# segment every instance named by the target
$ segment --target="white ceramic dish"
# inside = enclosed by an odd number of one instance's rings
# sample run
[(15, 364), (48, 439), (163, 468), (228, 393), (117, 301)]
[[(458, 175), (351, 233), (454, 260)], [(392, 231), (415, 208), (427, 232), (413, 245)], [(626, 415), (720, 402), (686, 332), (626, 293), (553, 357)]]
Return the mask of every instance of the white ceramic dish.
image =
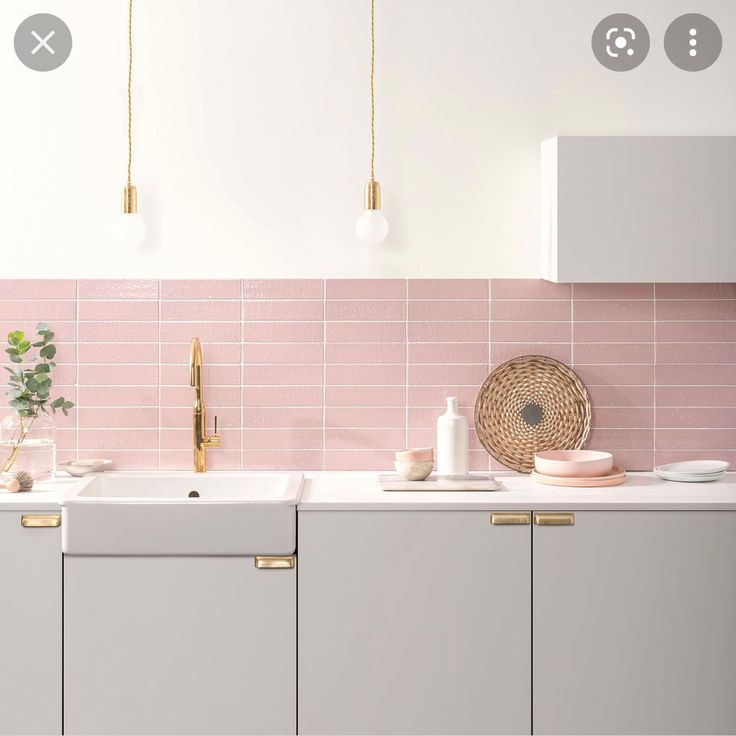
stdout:
[(729, 467), (729, 463), (724, 461), (708, 460), (699, 460), (697, 461), (688, 461), (665, 464), (655, 467), (655, 472), (661, 472), (673, 475), (711, 475), (725, 472)]
[(680, 482), (699, 483), (716, 481), (725, 476), (726, 470), (719, 473), (695, 475), (697, 474), (671, 474), (664, 472), (655, 469), (654, 474), (661, 479), (674, 482)]
[(565, 477), (544, 475), (536, 471), (532, 471), (531, 476), (535, 481), (545, 485), (549, 485), (567, 487), (592, 488), (614, 486), (623, 484), (626, 480), (626, 474), (622, 467), (614, 466), (608, 475), (601, 477)]
[(90, 459), (69, 461), (59, 464), (60, 469), (75, 477), (81, 477), (94, 472), (99, 472), (110, 469), (114, 461), (107, 459), (96, 458), (98, 459)]
[(535, 470), (541, 475), (554, 477), (581, 478), (604, 477), (611, 473), (613, 465), (613, 459), (611, 453), (588, 450), (558, 450), (538, 452), (534, 456)]

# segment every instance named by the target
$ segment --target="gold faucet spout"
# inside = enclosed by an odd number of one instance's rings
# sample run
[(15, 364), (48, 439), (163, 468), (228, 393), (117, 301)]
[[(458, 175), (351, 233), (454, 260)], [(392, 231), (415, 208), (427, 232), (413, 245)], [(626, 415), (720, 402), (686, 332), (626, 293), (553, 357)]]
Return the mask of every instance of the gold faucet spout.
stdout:
[(190, 369), (190, 384), (195, 390), (195, 397), (193, 407), (193, 442), (194, 472), (206, 472), (206, 448), (219, 446), (220, 438), (217, 432), (217, 417), (215, 417), (215, 430), (213, 435), (206, 435), (206, 409), (202, 394), (202, 351), (200, 339), (196, 337), (191, 340), (189, 365)]

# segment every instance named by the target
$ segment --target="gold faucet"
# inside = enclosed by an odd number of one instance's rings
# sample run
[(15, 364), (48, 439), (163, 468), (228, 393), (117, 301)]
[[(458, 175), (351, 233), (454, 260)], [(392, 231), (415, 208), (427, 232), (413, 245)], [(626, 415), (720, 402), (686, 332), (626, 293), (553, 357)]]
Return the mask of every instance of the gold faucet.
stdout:
[(195, 390), (195, 398), (193, 406), (193, 441), (194, 469), (196, 473), (206, 472), (206, 448), (211, 447), (216, 447), (220, 445), (220, 438), (217, 432), (217, 417), (215, 417), (214, 428), (214, 434), (207, 436), (206, 431), (206, 410), (202, 395), (202, 350), (200, 341), (198, 337), (194, 337), (191, 342), (190, 351), (190, 384)]

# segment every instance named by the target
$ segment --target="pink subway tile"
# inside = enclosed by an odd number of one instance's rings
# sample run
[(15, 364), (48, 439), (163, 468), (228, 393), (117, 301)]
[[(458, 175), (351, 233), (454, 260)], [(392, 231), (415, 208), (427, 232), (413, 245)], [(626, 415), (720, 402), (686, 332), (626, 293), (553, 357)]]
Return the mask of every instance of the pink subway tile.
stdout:
[(406, 385), (406, 368), (404, 364), (393, 365), (389, 364), (381, 365), (351, 365), (335, 364), (326, 366), (326, 385), (344, 385), (348, 386), (367, 385)]
[(76, 281), (60, 279), (0, 279), (0, 293), (3, 299), (27, 299), (32, 298), (36, 300), (59, 299), (76, 299)]
[(489, 317), (489, 302), (485, 300), (413, 300), (408, 303), (408, 319), (414, 321), (487, 321)]
[(410, 365), (408, 371), (408, 382), (410, 386), (468, 386), (479, 387), (488, 375), (488, 365)]
[(232, 299), (239, 300), (241, 296), (241, 281), (234, 279), (225, 280), (169, 280), (161, 282), (161, 299), (192, 299), (211, 300)]
[(654, 284), (648, 283), (590, 283), (586, 284), (575, 284), (573, 290), (574, 300), (619, 300), (642, 299), (652, 299), (654, 295)]
[(158, 430), (144, 429), (80, 429), (78, 434), (79, 449), (100, 450), (149, 450), (158, 448)]
[[(408, 409), (407, 416), (407, 426), (411, 429), (427, 429), (434, 432), (436, 428), (437, 417), (444, 412), (445, 408), (424, 407), (418, 408), (414, 407)], [(471, 432), (474, 432), (473, 423), (473, 407), (463, 407), (460, 412), (466, 417)], [(435, 435), (428, 446), (436, 446), (436, 436)]]
[(730, 365), (710, 365), (706, 364), (696, 365), (684, 365), (671, 364), (667, 365), (658, 365), (656, 369), (657, 385), (686, 386), (696, 386), (717, 385), (721, 386), (736, 385), (736, 366)]
[(120, 406), (157, 406), (159, 389), (153, 386), (80, 386), (78, 391), (80, 407), (98, 407), (102, 408)]
[(618, 322), (627, 321), (648, 321), (654, 319), (654, 302), (650, 300), (621, 300), (585, 301), (575, 299), (573, 307), (573, 316), (575, 321), (614, 321)]
[[(241, 362), (241, 344), (234, 343), (204, 342), (203, 347), (204, 359), (207, 364), (236, 364)], [(176, 343), (160, 343), (161, 364), (167, 363), (188, 365), (190, 350), (190, 341)]]
[(704, 342), (736, 342), (736, 322), (722, 321), (718, 322), (657, 322), (657, 342), (689, 342), (693, 343)]
[(325, 406), (355, 406), (378, 407), (404, 407), (406, 400), (406, 390), (404, 386), (362, 386), (358, 387), (334, 386), (325, 386)]
[(487, 343), (489, 339), (489, 324), (485, 321), (463, 322), (415, 322), (408, 323), (408, 341), (413, 342), (424, 342)]
[[(407, 433), (407, 447), (432, 447), (436, 445), (436, 430), (432, 428), (410, 428)], [(470, 423), (468, 433), (468, 446), (470, 451), (482, 451), (483, 447), (480, 442), (474, 429), (472, 423)]]
[(494, 299), (491, 303), (491, 317), (493, 321), (550, 322), (565, 322), (571, 319), (571, 303), (567, 301), (539, 300), (530, 301), (522, 300), (500, 300)]
[(438, 364), (443, 363), (475, 363), (488, 364), (488, 345), (483, 343), (414, 343), (408, 345), (408, 354), (409, 362), (417, 364), (424, 363)]
[[(232, 450), (221, 447), (215, 452), (209, 453), (207, 459), (207, 469), (214, 471), (225, 471), (240, 470), (242, 467), (242, 452), (238, 449)], [(190, 468), (192, 462), (190, 457)]]
[(650, 343), (628, 343), (624, 344), (608, 343), (576, 343), (574, 347), (574, 357), (576, 364), (645, 364), (654, 362), (654, 345)]
[(491, 295), (493, 299), (557, 299), (562, 300), (570, 298), (571, 288), (569, 284), (557, 284), (542, 280), (525, 280), (521, 279), (503, 280), (494, 279), (491, 283)]
[(112, 385), (122, 386), (129, 385), (159, 385), (159, 369), (157, 364), (125, 364), (121, 365), (113, 364), (96, 365), (80, 364), (78, 368), (78, 378), (80, 385), (97, 385), (101, 386)]
[(654, 386), (650, 385), (641, 386), (633, 385), (588, 385), (587, 389), (593, 406), (597, 408), (604, 407), (654, 407)]
[(489, 299), (489, 281), (484, 279), (421, 279), (408, 281), (408, 299), (436, 299), (440, 300), (461, 299)]
[(324, 281), (320, 279), (283, 279), (279, 280), (244, 280), (242, 286), (242, 294), (244, 299), (315, 299), (322, 300), (324, 295)]
[(104, 343), (80, 342), (77, 349), (79, 362), (96, 364), (111, 363), (158, 363), (159, 344), (153, 342), (141, 344), (133, 343)]
[(362, 364), (401, 363), (405, 360), (406, 346), (402, 343), (369, 343), (327, 343), (326, 348), (325, 362), (329, 364), (339, 364), (343, 363)]
[(736, 342), (729, 343), (657, 343), (657, 364), (680, 363), (698, 363), (736, 364)]
[[(241, 386), (241, 365), (208, 364), (204, 362), (202, 372), (204, 385), (208, 387), (216, 385)], [(160, 366), (160, 385), (172, 385), (176, 386), (189, 384), (190, 377), (188, 365), (176, 365), (169, 364)]]
[[(208, 413), (214, 415), (219, 407), (227, 407), (240, 406), (241, 400), (241, 386), (223, 386), (213, 385), (209, 386), (205, 385), (205, 396)], [(188, 381), (182, 385), (162, 386), (160, 390), (160, 396), (161, 406), (191, 406), (193, 401), (193, 391)]]
[(243, 393), (243, 405), (249, 407), (276, 407), (280, 406), (289, 407), (322, 406), (323, 402), (323, 390), (321, 386), (295, 386), (281, 387), (259, 386), (245, 386)]
[(86, 429), (115, 428), (157, 428), (159, 419), (157, 407), (93, 408), (80, 407), (77, 412), (78, 416), (78, 427)]
[(392, 450), (380, 450), (356, 449), (354, 450), (330, 450), (325, 452), (324, 466), (326, 470), (341, 471), (359, 470), (366, 471), (386, 471), (393, 470), (394, 457)]
[(660, 283), (655, 285), (656, 295), (658, 300), (672, 299), (736, 299), (736, 283), (700, 283), (674, 284)]
[(60, 428), (57, 422), (56, 442), (57, 456), (57, 466), (60, 461), (58, 455), (59, 451), (64, 451), (75, 452), (77, 444), (76, 441), (76, 429), (72, 428)]
[(107, 321), (119, 320), (131, 322), (136, 321), (157, 321), (159, 317), (159, 307), (157, 301), (147, 300), (126, 301), (122, 300), (108, 300), (104, 301), (96, 300), (79, 300), (79, 319), (91, 321)]
[(323, 424), (323, 409), (321, 399), (318, 406), (312, 407), (244, 407), (242, 411), (243, 427), (262, 428), (297, 428), (301, 427), (308, 428), (321, 428)]
[(88, 450), (94, 450), (105, 449), (104, 457), (111, 459), (113, 462), (112, 470), (155, 470), (159, 468), (159, 456), (158, 449), (148, 450), (113, 450), (106, 448), (86, 448), (84, 450), (80, 447), (79, 457), (89, 456)]
[(161, 341), (166, 342), (189, 342), (194, 336), (198, 336), (203, 343), (206, 351), (206, 343), (229, 342), (241, 342), (241, 322), (236, 322), (162, 322), (160, 326)]
[(243, 452), (243, 467), (252, 470), (298, 470), (309, 471), (322, 469), (322, 462), (323, 454), (321, 450), (245, 450)]
[(80, 299), (157, 299), (159, 295), (159, 286), (157, 280), (79, 280), (78, 289)]
[[(162, 450), (189, 450), (191, 453), (192, 443), (192, 431), (190, 427), (184, 427), (180, 428), (168, 428), (161, 433), (160, 444)], [(208, 454), (208, 460), (213, 455), (222, 451), (233, 450), (240, 450), (241, 438), (241, 433), (239, 428), (235, 429), (231, 429), (220, 427), (218, 423), (218, 434), (220, 437), (220, 445), (216, 450)]]
[(283, 322), (244, 322), (243, 327), (243, 341), (248, 342), (322, 342), (324, 338), (324, 322), (299, 322), (285, 321)]
[[(30, 320), (21, 320), (5, 321), (0, 312), (0, 339), (4, 342), (8, 333), (11, 331), (19, 330), (25, 333), (26, 338), (34, 338), (37, 324), (40, 320), (36, 319)], [(62, 349), (62, 343), (76, 343), (77, 336), (76, 327), (76, 322), (62, 321), (53, 321), (49, 325), (54, 333), (54, 340), (61, 353)], [(75, 345), (66, 346), (73, 351)]]
[(295, 450), (321, 449), (323, 441), (323, 432), (321, 428), (308, 429), (304, 428), (287, 428), (283, 429), (246, 429), (243, 433), (243, 448), (251, 450)]
[(371, 342), (405, 342), (406, 326), (404, 322), (327, 322), (325, 326), (327, 342), (348, 342), (352, 343)]
[(323, 343), (248, 343), (243, 345), (243, 360), (246, 365), (259, 363), (274, 364), (321, 364), (323, 360), (324, 348)]
[(593, 449), (608, 451), (629, 450), (645, 450), (654, 449), (654, 428), (634, 429), (630, 428), (618, 429), (592, 428), (586, 447)]
[(654, 341), (655, 329), (654, 322), (574, 322), (573, 327), (573, 338), (576, 343), (595, 342), (621, 343), (648, 342)]
[(491, 342), (508, 342), (531, 343), (537, 342), (546, 343), (563, 343), (571, 341), (572, 327), (570, 322), (544, 322), (540, 321), (524, 322), (509, 322), (492, 322), (490, 326)]
[(0, 321), (13, 321), (26, 320), (34, 322), (42, 321), (50, 325), (55, 322), (76, 319), (76, 302), (72, 300), (39, 300), (35, 299), (27, 300), (14, 300), (2, 298), (0, 302)]
[(657, 430), (656, 445), (656, 450), (734, 450), (734, 428), (724, 429), (699, 429), (695, 428), (679, 429), (666, 429), (662, 428)]
[[(167, 429), (188, 429), (191, 433), (192, 415), (192, 406), (181, 407), (161, 407), (159, 415), (160, 427)], [(216, 414), (218, 418), (218, 428), (235, 429), (239, 429), (241, 421), (241, 407), (223, 407), (221, 406), (216, 408)], [(214, 419), (214, 414), (208, 410), (208, 423)]]
[(736, 320), (736, 299), (728, 300), (691, 300), (687, 301), (675, 300), (663, 300), (657, 302), (656, 316), (658, 321), (709, 321)]
[(325, 426), (329, 428), (345, 427), (360, 428), (368, 427), (405, 428), (406, 413), (403, 407), (399, 408), (381, 407), (377, 408), (371, 407), (326, 407), (325, 412)]
[(615, 385), (619, 386), (632, 385), (652, 385), (654, 381), (654, 365), (580, 365), (576, 361), (574, 370), (587, 386), (598, 385)]
[[(655, 464), (659, 465), (667, 463), (703, 459), (703, 450), (697, 450), (691, 451), (685, 450), (662, 450), (656, 452), (655, 459)], [(708, 459), (719, 460), (727, 462), (731, 464), (731, 469), (736, 468), (736, 451), (732, 450), (716, 450), (712, 449), (708, 451)]]
[(655, 454), (653, 450), (618, 450), (613, 453), (614, 463), (619, 466), (630, 472), (639, 471), (651, 471), (654, 466), (654, 460)]
[(657, 407), (736, 407), (736, 386), (658, 386), (656, 391)]
[(364, 321), (368, 322), (377, 321), (404, 321), (406, 317), (406, 302), (402, 300), (385, 300), (381, 301), (356, 300), (352, 301), (329, 301), (325, 303), (325, 319), (329, 321)]
[(560, 361), (569, 365), (572, 360), (572, 346), (568, 343), (506, 343), (494, 342), (491, 346), (491, 360), (494, 365), (497, 365), (517, 357), (525, 355), (543, 355)]
[(323, 366), (319, 364), (308, 364), (304, 365), (294, 364), (280, 364), (278, 365), (246, 365), (243, 374), (243, 385), (247, 386), (254, 385), (321, 385), (323, 378)]
[(335, 429), (329, 428), (325, 430), (325, 450), (399, 450), (406, 446), (406, 432), (402, 429), (371, 429), (365, 428), (343, 428)]
[(326, 280), (326, 299), (331, 300), (348, 300), (352, 299), (375, 300), (403, 300), (406, 296), (406, 281), (402, 279), (339, 279), (339, 280)]
[(592, 425), (597, 428), (604, 429), (635, 429), (652, 428), (654, 424), (654, 407), (603, 407), (593, 406), (592, 419)]
[[(160, 453), (160, 469), (165, 470), (191, 470), (193, 466), (192, 450), (162, 450)], [(208, 455), (208, 462), (210, 458)]]
[(299, 322), (322, 321), (324, 317), (323, 302), (306, 300), (270, 301), (260, 300), (262, 301), (248, 301), (243, 303), (243, 316), (246, 321), (286, 321)]
[(442, 410), (438, 413), (443, 413), (446, 403), (446, 398), (453, 396), (458, 398), (460, 408), (474, 407), (479, 385), (475, 386), (419, 386), (409, 385), (408, 390), (408, 405), (412, 407), (435, 407)]
[(80, 343), (91, 342), (117, 343), (122, 342), (141, 343), (154, 342), (158, 343), (159, 335), (159, 326), (157, 322), (79, 322), (79, 337)]
[(674, 408), (660, 407), (657, 411), (657, 423), (658, 429), (671, 428), (713, 428), (736, 429), (736, 407), (719, 407), (701, 408), (679, 407)]
[(203, 301), (181, 301), (161, 301), (161, 321), (170, 321), (235, 322), (241, 322), (241, 301), (219, 301), (215, 300)]

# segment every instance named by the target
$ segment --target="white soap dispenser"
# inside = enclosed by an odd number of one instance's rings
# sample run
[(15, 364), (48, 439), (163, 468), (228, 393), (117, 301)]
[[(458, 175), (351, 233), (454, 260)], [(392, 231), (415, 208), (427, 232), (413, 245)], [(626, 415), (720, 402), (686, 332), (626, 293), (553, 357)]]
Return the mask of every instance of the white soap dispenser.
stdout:
[(468, 476), (468, 424), (466, 418), (458, 411), (458, 401), (456, 397), (447, 397), (447, 411), (437, 419), (437, 474), (441, 476)]

